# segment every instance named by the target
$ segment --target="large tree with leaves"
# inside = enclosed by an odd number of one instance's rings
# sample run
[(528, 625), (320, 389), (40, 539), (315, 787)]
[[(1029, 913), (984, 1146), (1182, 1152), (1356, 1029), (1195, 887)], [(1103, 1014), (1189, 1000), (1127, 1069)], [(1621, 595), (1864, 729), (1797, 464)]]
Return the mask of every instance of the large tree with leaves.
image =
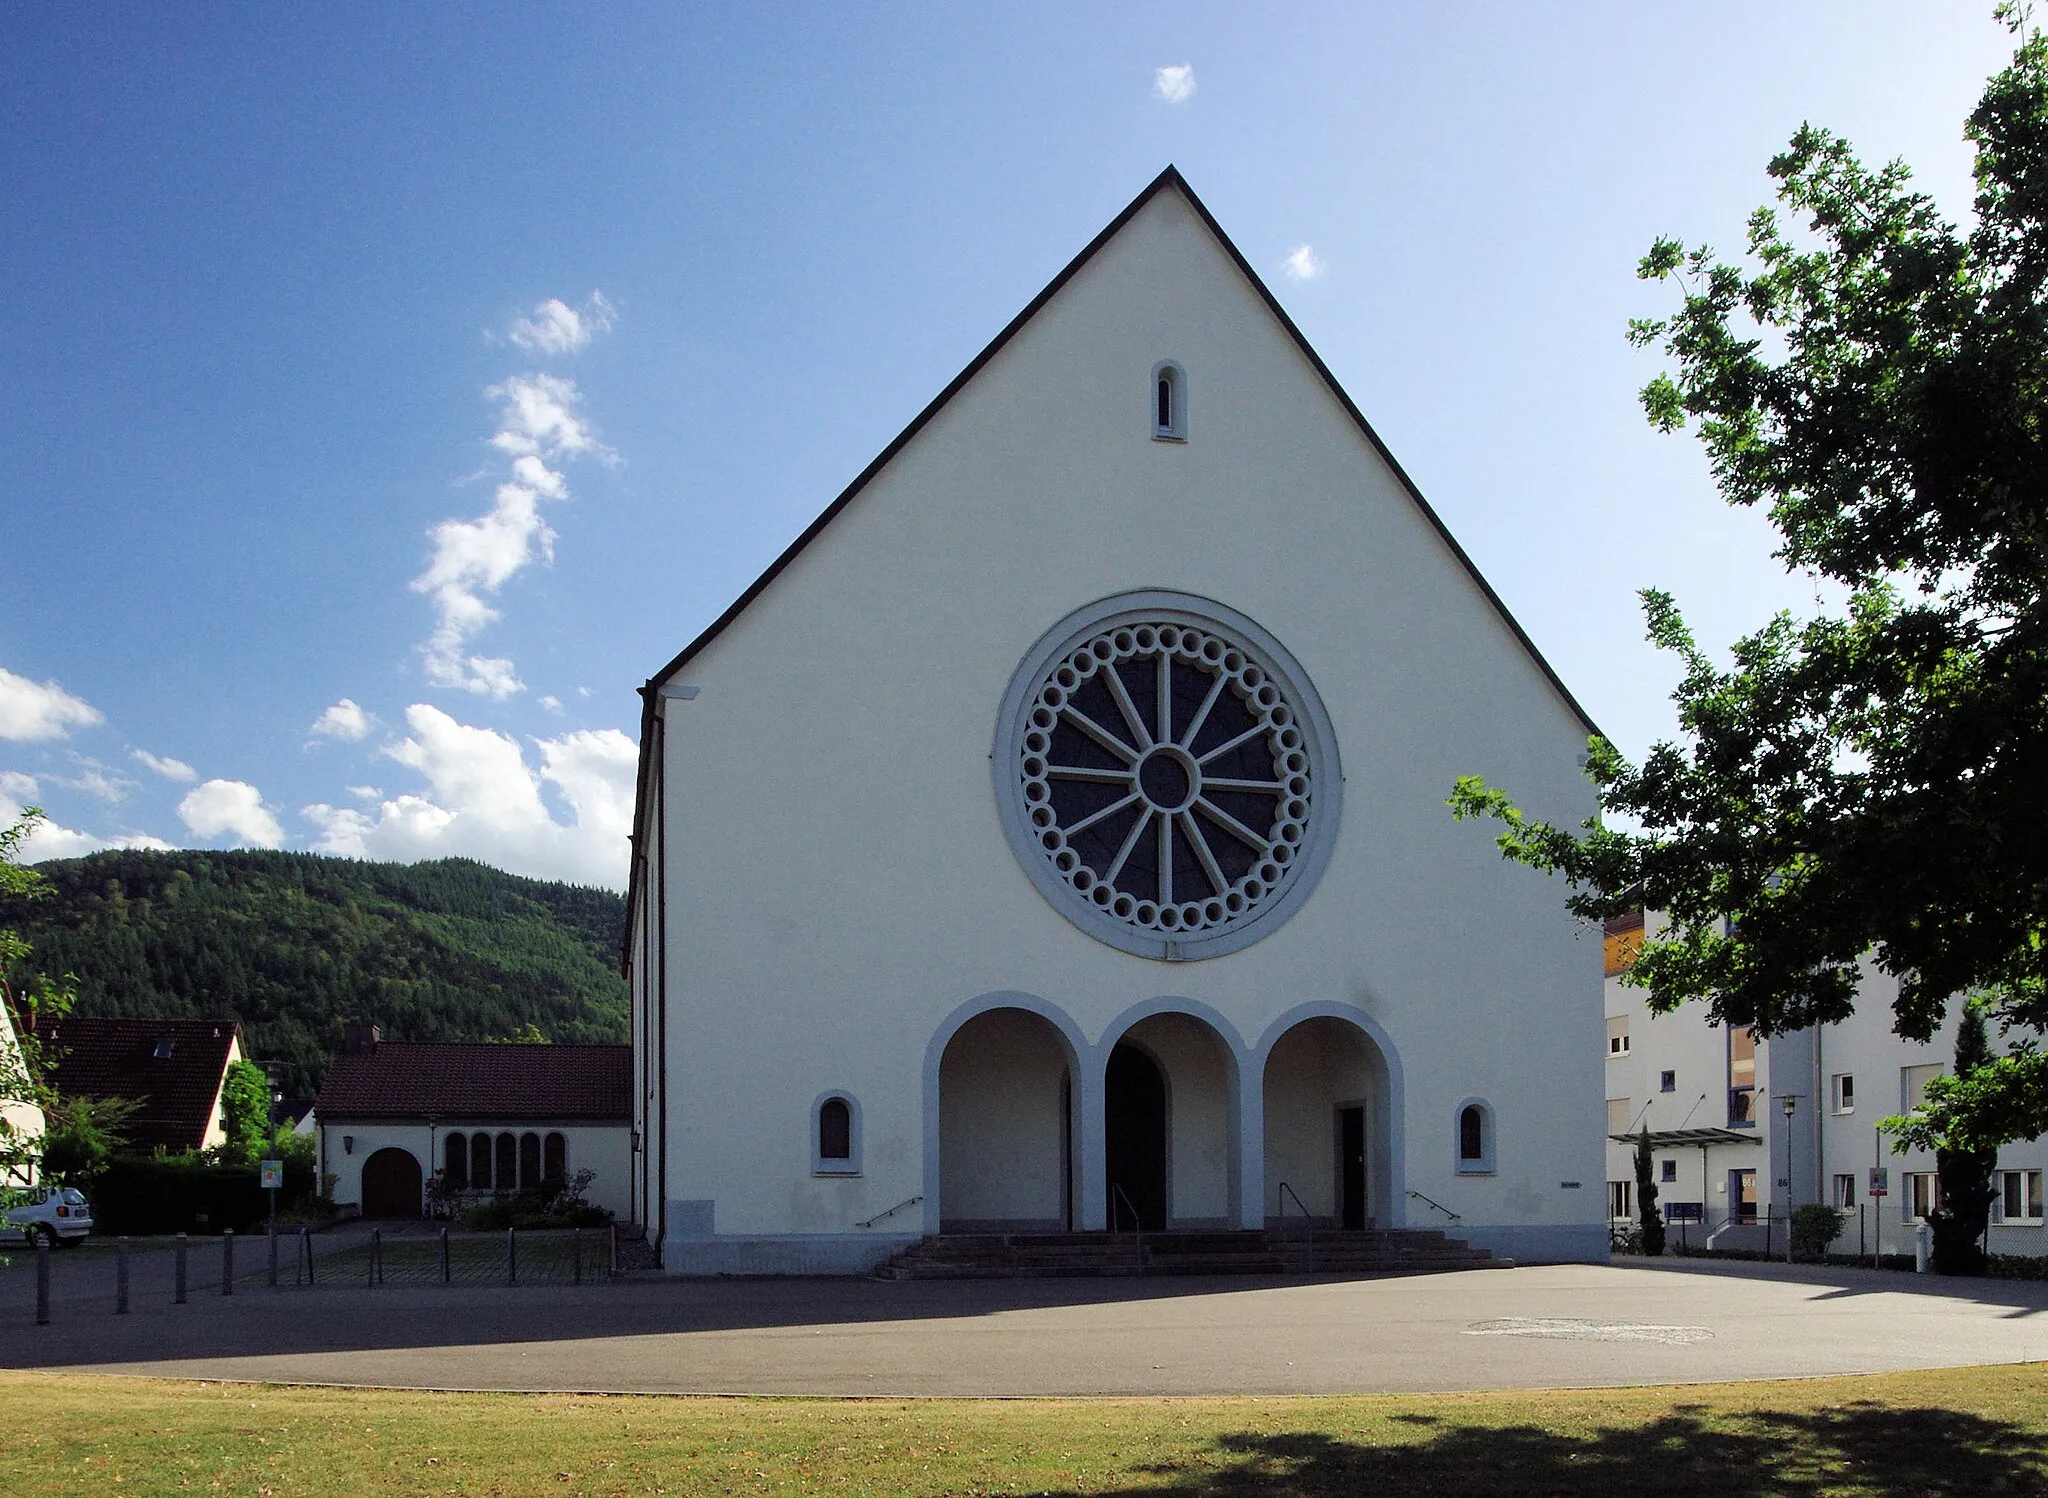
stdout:
[(1651, 639), (1685, 664), (1674, 699), (1683, 735), (1634, 764), (1600, 740), (1589, 759), (1604, 815), (1576, 830), (1525, 819), (1504, 790), (1467, 778), (1451, 797), (1457, 814), (1498, 817), (1504, 854), (1570, 880), (1575, 913), (1597, 919), (1643, 905), (1672, 920), (1630, 972), (1658, 1011), (1703, 999), (1717, 1018), (1769, 1034), (1849, 1015), (1866, 953), (1899, 982), (1894, 1025), (1907, 1038), (1930, 1039), (1959, 995), (1979, 994), (2007, 1036), (2006, 1054), (1931, 1089), (1914, 1141), (1977, 1149), (2048, 1130), (2048, 946), (2048, 107), (2048, 45), (2020, 6), (1999, 10), (2019, 42), (2010, 66), (1991, 78), (1965, 129), (1975, 151), (1975, 209), (1967, 226), (1949, 224), (1898, 162), (1872, 170), (1837, 135), (1806, 125), (1769, 167), (1780, 205), (1753, 214), (1740, 264), (1660, 238), (1639, 267), (1644, 279), (1677, 283), (1682, 302), (1671, 318), (1633, 324), (1630, 337), (1673, 361), (1642, 393), (1651, 423), (1667, 432), (1694, 426), (1729, 503), (1765, 507), (1782, 541), (1775, 556), (1844, 602), (1805, 621), (1782, 614), (1736, 644), (1725, 670), (1696, 643), (1672, 597), (1643, 593)]
[[(0, 1027), (0, 1203), (13, 1197), (15, 1184), (28, 1178), (41, 1159), (44, 1131), (32, 1123), (36, 1109), (46, 1115), (56, 1101), (50, 1085), (51, 1065), (33, 1028), (36, 1017), (68, 1013), (73, 997), (71, 985), (30, 969), (31, 945), (14, 930), (0, 927), (0, 1005), (5, 1005), (7, 1025)], [(19, 851), (41, 817), (40, 809), (30, 807), (0, 830), (0, 896), (32, 900), (47, 895), (47, 881), (19, 861)]]

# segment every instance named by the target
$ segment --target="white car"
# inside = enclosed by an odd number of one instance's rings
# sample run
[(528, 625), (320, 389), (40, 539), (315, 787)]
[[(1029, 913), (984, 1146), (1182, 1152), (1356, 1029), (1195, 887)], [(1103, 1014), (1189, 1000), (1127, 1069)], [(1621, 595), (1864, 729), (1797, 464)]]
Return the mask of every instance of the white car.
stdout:
[(27, 1201), (6, 1210), (4, 1218), (7, 1225), (31, 1243), (39, 1236), (58, 1247), (73, 1246), (91, 1233), (93, 1225), (90, 1203), (84, 1194), (72, 1187), (38, 1187), (29, 1189)]

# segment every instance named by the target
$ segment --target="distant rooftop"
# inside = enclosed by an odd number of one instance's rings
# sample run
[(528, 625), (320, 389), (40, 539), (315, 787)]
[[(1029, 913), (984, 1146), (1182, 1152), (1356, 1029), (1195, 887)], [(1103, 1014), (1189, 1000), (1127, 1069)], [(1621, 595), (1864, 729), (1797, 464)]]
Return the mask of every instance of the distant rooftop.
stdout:
[(632, 1111), (631, 1049), (628, 1045), (399, 1042), (378, 1041), (336, 1056), (314, 1107), (320, 1120), (436, 1117), (479, 1121), (522, 1120), (630, 1122)]

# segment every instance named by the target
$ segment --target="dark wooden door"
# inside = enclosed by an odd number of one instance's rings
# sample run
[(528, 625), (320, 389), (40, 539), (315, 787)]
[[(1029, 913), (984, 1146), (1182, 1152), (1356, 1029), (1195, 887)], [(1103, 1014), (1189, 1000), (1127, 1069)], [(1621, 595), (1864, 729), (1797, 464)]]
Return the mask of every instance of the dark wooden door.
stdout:
[(408, 1151), (397, 1148), (383, 1148), (370, 1155), (364, 1162), (362, 1174), (362, 1210), (365, 1217), (418, 1219), (422, 1216), (422, 1170), (416, 1158)]
[(1340, 1174), (1340, 1210), (1342, 1226), (1350, 1230), (1360, 1230), (1366, 1226), (1366, 1190), (1365, 1157), (1366, 1147), (1365, 1110), (1361, 1105), (1339, 1108)]
[(1138, 1227), (1148, 1232), (1165, 1228), (1167, 1217), (1167, 1095), (1164, 1077), (1152, 1059), (1137, 1047), (1121, 1043), (1113, 1049), (1106, 1069), (1105, 1154), (1111, 1226), (1129, 1229), (1135, 1211)]

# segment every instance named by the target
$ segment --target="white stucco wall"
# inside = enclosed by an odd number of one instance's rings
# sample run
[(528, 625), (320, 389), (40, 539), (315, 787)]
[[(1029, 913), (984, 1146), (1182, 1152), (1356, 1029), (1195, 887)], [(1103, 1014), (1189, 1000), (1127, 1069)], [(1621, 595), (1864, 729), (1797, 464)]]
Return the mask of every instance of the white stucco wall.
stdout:
[(449, 1132), (508, 1131), (514, 1134), (561, 1132), (566, 1140), (566, 1170), (572, 1175), (587, 1168), (595, 1173), (584, 1199), (608, 1210), (622, 1223), (632, 1220), (630, 1181), (631, 1155), (629, 1126), (479, 1120), (429, 1125), (382, 1121), (320, 1120), (318, 1127), (319, 1169), (334, 1176), (333, 1199), (339, 1207), (361, 1210), (363, 1163), (378, 1150), (392, 1146), (409, 1151), (420, 1165), (423, 1184), (440, 1168)]
[[(695, 698), (664, 702), (666, 811), (667, 878), (667, 1193), (671, 1238), (841, 1231), (900, 1200), (942, 1194), (926, 1160), (932, 1037), (978, 995), (1023, 994), (1065, 1019), (1083, 1059), (1083, 1112), (1120, 1026), (1149, 1004), (1209, 1013), (1247, 1080), (1241, 1119), (1262, 1120), (1263, 1059), (1282, 1016), (1320, 1005), (1375, 1025), (1392, 1067), (1386, 1221), (1419, 1221), (1405, 1192), (1418, 1189), (1460, 1214), (1468, 1236), (1525, 1254), (1605, 1252), (1599, 1152), (1600, 940), (1562, 914), (1562, 888), (1500, 861), (1489, 827), (1454, 823), (1443, 803), (1457, 775), (1480, 772), (1538, 815), (1576, 824), (1592, 807), (1578, 764), (1586, 731), (1194, 212), (1170, 190), (1153, 198), (682, 674)], [(1241, 610), (1280, 639), (1313, 680), (1333, 721), (1345, 772), (1342, 826), (1321, 885), (1286, 925), (1242, 952), (1170, 965), (1110, 949), (1076, 929), (1040, 897), (1014, 858), (997, 819), (988, 758), (998, 704), (1021, 657), (1059, 618), (1093, 600), (1143, 587), (1175, 589)], [(807, 1108), (823, 1089), (846, 1088), (864, 1104), (865, 1172), (824, 1210), (808, 1179)], [(1491, 1177), (1454, 1172), (1453, 1110), (1471, 1095), (1493, 1104), (1507, 1148)], [(1150, 440), (1149, 369), (1170, 356), (1189, 373), (1189, 442)], [(1264, 1217), (1265, 1155), (1241, 1140), (1235, 1211), (1247, 1223)], [(1214, 1175), (1190, 1165), (1175, 1188), (1212, 1200)], [(1099, 1221), (1098, 1181), (1082, 1179), (1083, 1222)], [(953, 1208), (925, 1200), (924, 1227)]]

